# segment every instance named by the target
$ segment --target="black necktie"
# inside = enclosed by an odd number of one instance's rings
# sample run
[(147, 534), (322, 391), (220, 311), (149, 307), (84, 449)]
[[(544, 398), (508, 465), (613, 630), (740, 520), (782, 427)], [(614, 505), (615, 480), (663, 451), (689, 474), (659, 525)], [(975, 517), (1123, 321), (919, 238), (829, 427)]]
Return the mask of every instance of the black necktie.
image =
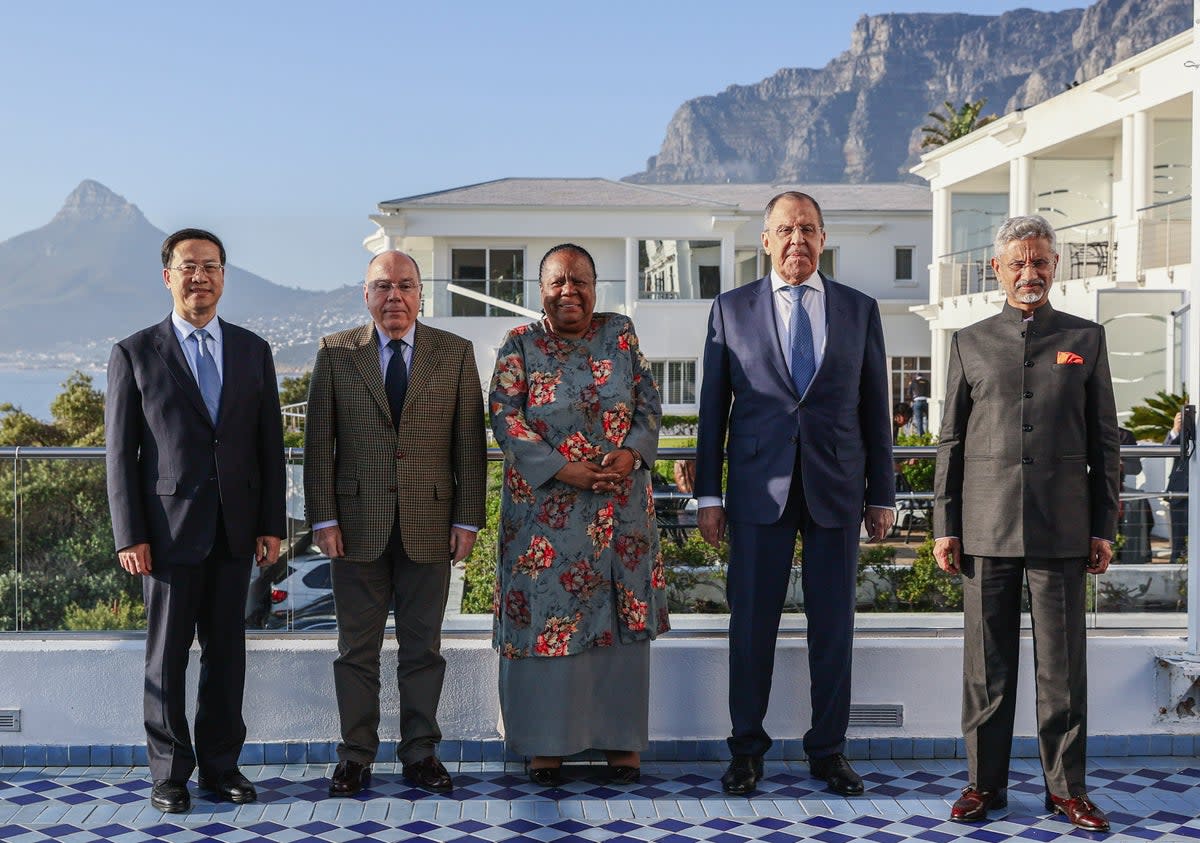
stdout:
[(408, 373), (403, 356), (404, 340), (394, 339), (388, 343), (388, 347), (392, 349), (392, 355), (387, 366), (385, 378), (385, 388), (391, 413), (393, 424), (398, 427), (408, 383)]

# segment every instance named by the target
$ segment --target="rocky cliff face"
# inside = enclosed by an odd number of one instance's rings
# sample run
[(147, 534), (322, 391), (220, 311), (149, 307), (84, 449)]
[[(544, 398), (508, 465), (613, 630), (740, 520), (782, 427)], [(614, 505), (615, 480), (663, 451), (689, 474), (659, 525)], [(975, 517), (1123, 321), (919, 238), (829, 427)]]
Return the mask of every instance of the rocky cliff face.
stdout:
[(962, 14), (892, 14), (862, 17), (855, 26), (850, 49), (821, 69), (785, 68), (754, 86), (732, 86), (719, 94), (687, 101), (674, 115), (659, 153), (648, 160), (646, 170), (625, 180), (639, 183), (718, 182), (857, 182), (905, 180), (920, 154), (921, 126), (931, 122), (926, 114), (948, 100), (955, 103), (987, 97), (986, 115), (1034, 105), (1191, 26), (1193, 0), (1099, 0), (1088, 8), (1051, 13), (1020, 9), (997, 16)]

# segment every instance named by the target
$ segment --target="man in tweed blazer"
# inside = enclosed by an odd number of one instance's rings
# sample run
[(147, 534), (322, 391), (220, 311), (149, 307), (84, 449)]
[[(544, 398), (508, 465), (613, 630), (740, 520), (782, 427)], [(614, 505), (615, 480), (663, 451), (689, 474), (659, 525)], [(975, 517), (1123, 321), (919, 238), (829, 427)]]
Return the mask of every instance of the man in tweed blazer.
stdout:
[(363, 296), (373, 323), (322, 338), (311, 379), (305, 440), (305, 490), (307, 515), (314, 530), (314, 543), (331, 558), (339, 653), (333, 667), (342, 738), (329, 791), (332, 796), (352, 796), (368, 784), (379, 743), (380, 652), (389, 609), (394, 604), (398, 657), (401, 741), (398, 752), (406, 781), (434, 792), (450, 790), (453, 782), (434, 752), (441, 736), (436, 717), (446, 664), (440, 652), (440, 633), (447, 597), (451, 563), (466, 558), (485, 519), (485, 450), (481, 385), (470, 341), (416, 322), (421, 290), (419, 270), (409, 255), (391, 251), (379, 254), (369, 263)]

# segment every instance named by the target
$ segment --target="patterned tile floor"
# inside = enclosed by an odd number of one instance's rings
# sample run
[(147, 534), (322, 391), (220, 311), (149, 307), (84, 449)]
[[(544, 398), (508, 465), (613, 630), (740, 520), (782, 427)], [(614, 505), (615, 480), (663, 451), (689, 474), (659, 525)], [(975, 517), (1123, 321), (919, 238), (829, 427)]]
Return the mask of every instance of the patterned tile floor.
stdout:
[(600, 766), (570, 766), (565, 787), (547, 792), (529, 784), (519, 764), (481, 763), (451, 765), (457, 787), (450, 795), (434, 796), (405, 786), (396, 764), (377, 764), (371, 789), (348, 801), (326, 798), (328, 764), (242, 767), (259, 786), (259, 802), (243, 806), (214, 802), (193, 787), (193, 811), (184, 815), (164, 815), (149, 807), (145, 768), (0, 768), (0, 842), (38, 843), (42, 841), (136, 843), (143, 841), (267, 841), (277, 843), (426, 840), (441, 843), (491, 843), (495, 841), (711, 841), (715, 843), (815, 841), (835, 843), (863, 840), (878, 843), (974, 841), (1200, 841), (1200, 760), (1184, 757), (1096, 758), (1088, 774), (1093, 799), (1107, 811), (1114, 828), (1109, 836), (1086, 833), (1044, 812), (1040, 772), (1035, 760), (1015, 760), (1008, 813), (976, 827), (947, 822), (948, 807), (965, 781), (962, 760), (855, 761), (867, 781), (867, 795), (851, 799), (832, 796), (809, 777), (804, 763), (768, 762), (768, 777), (753, 798), (727, 798), (720, 790), (721, 763), (645, 763), (641, 785), (629, 788), (607, 787)]

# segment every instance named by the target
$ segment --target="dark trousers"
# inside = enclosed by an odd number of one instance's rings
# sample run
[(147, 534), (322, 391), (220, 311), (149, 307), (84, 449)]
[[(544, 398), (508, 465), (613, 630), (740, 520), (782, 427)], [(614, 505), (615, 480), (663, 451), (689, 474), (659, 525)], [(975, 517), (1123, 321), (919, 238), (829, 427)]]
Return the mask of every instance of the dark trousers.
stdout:
[(1187, 560), (1188, 532), (1188, 498), (1170, 500), (1168, 505), (1170, 518), (1171, 556), (1168, 562), (1177, 563)]
[(792, 562), (797, 532), (803, 536), (803, 562), (801, 574), (806, 619), (812, 722), (803, 739), (807, 757), (820, 758), (844, 751), (849, 715), (859, 526), (831, 529), (814, 524), (808, 514), (801, 494), (794, 494), (779, 522), (768, 525), (731, 523), (727, 592), (730, 609), (729, 635), (730, 711), (733, 732), (727, 742), (733, 755), (764, 755), (773, 743), (762, 724), (768, 710), (778, 629), (792, 571)]
[(396, 754), (402, 763), (414, 763), (434, 753), (441, 736), (436, 717), (445, 671), (445, 661), (440, 652), (440, 636), (449, 587), (449, 547), (445, 563), (417, 564), (407, 557), (396, 530), (384, 555), (367, 564), (333, 560), (332, 573), (339, 655), (334, 662), (334, 680), (340, 719), (342, 740), (337, 747), (338, 758), (365, 764), (375, 762), (379, 744), (380, 702), (380, 656), (388, 613), (394, 602), (395, 633), (398, 644), (397, 680), (400, 700), (400, 745)]
[[(246, 657), (245, 652), (244, 613), (252, 562), (232, 559), (223, 530), (219, 527), (214, 549), (201, 565), (171, 565), (167, 559), (152, 559), (153, 570), (142, 579), (147, 618), (144, 714), (151, 779), (187, 780), (198, 765), (202, 775), (214, 776), (236, 767), (247, 732), (242, 712)], [(200, 668), (193, 748), (186, 716), (186, 677), (190, 648), (197, 636), (200, 644)]]
[(1007, 788), (1017, 690), (1022, 577), (1028, 581), (1034, 650), (1038, 743), (1048, 793), (1064, 798), (1085, 795), (1086, 727), (1087, 699), (1085, 605), (1085, 560), (963, 557), (964, 608), (964, 673), (962, 719), (970, 781), (983, 790)]

